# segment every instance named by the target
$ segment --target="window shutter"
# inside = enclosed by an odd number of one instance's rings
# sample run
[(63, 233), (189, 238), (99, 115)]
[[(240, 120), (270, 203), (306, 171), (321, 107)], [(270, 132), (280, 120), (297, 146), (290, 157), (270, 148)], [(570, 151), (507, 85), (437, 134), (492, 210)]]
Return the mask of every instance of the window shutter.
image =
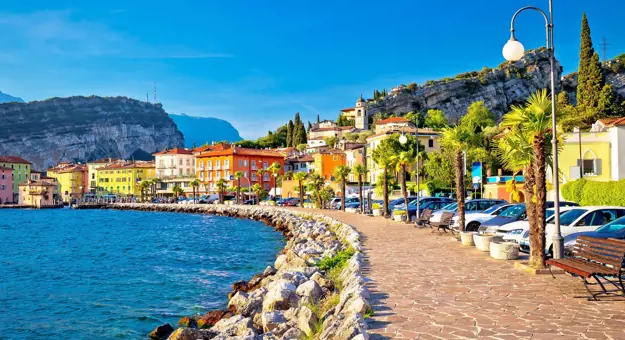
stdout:
[[(580, 178), (580, 170), (579, 166), (572, 166), (570, 167), (569, 176), (569, 180), (572, 181), (576, 180)], [(579, 163), (579, 160), (578, 161)]]
[(579, 159), (577, 159), (577, 167), (580, 167), (581, 165), (581, 160)]
[(596, 159), (595, 162), (595, 175), (601, 175), (602, 171), (602, 164), (601, 159)]

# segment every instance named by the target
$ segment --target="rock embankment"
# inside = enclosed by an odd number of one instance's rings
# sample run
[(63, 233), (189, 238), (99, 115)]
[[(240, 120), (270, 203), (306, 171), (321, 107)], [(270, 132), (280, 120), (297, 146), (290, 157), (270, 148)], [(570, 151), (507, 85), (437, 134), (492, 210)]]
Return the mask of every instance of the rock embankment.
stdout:
[(150, 336), (154, 338), (175, 340), (198, 339), (261, 339), (265, 340), (308, 339), (369, 339), (365, 318), (373, 314), (368, 292), (361, 272), (363, 258), (359, 235), (353, 227), (322, 215), (296, 212), (289, 210), (266, 207), (244, 206), (152, 204), (112, 204), (111, 209), (203, 213), (258, 220), (274, 227), (285, 235), (288, 240), (285, 247), (278, 256), (274, 264), (247, 281), (235, 282), (228, 297), (227, 310), (212, 311), (200, 316), (182, 317), (176, 330), (165, 325), (157, 327)]

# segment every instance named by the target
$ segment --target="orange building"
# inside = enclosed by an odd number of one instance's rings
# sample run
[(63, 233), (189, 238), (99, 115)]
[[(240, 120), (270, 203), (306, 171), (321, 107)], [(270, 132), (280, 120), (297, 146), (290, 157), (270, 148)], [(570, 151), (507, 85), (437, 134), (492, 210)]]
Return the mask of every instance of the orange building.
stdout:
[(320, 152), (313, 155), (315, 167), (315, 169), (319, 175), (323, 176), (327, 180), (334, 180), (333, 172), (336, 167), (341, 165), (346, 166), (346, 154), (342, 150), (334, 149), (324, 151)]
[[(274, 163), (278, 163), (281, 167), (279, 175), (284, 173), (284, 155), (274, 150), (265, 150), (242, 148), (234, 146), (223, 146), (223, 149), (213, 150), (209, 150), (195, 153), (196, 161), (196, 177), (205, 184), (209, 191), (216, 192), (215, 183), (222, 178), (226, 180), (229, 186), (236, 185), (236, 180), (229, 179), (238, 171), (242, 171), (247, 179), (241, 179), (241, 187), (252, 186), (257, 183), (260, 184), (261, 180), (257, 174), (257, 170), (262, 168), (266, 169)], [(274, 180), (268, 171), (262, 178), (264, 189), (268, 190), (275, 186)]]

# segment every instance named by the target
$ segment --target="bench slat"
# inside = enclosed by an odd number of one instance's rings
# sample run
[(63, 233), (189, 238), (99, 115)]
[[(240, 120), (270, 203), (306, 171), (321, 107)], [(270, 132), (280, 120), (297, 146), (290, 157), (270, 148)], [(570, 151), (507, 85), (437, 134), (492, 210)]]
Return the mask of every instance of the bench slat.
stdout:
[(624, 253), (625, 251), (625, 247), (622, 247), (607, 243), (593, 242), (594, 241), (584, 240), (578, 240), (575, 244), (583, 245), (591, 247), (596, 247), (612, 251), (613, 252), (620, 253)]
[(607, 247), (613, 248), (613, 250), (625, 251), (625, 240), (609, 239), (605, 239), (595, 238), (587, 236), (580, 236), (577, 238), (579, 243), (579, 241), (582, 241), (588, 242), (590, 243), (600, 245), (604, 245)]
[(604, 256), (609, 256), (622, 258), (622, 256), (625, 252), (625, 251), (617, 251), (597, 246), (586, 244), (576, 244), (573, 248), (574, 251), (591, 250), (598, 253), (604, 254)]
[(575, 251), (574, 255), (590, 260), (596, 261), (602, 263), (611, 265), (618, 269), (620, 269), (622, 265), (622, 256), (617, 258), (618, 257), (609, 257), (602, 254), (595, 252), (600, 251), (592, 248), (583, 248), (583, 249)]

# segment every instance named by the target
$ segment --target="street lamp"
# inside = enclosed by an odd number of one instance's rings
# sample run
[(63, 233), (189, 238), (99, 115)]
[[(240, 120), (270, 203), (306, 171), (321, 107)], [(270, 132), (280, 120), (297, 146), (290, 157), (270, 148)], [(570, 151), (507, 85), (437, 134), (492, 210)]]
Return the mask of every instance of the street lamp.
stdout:
[(556, 133), (557, 129), (556, 118), (555, 90), (554, 51), (553, 22), (553, 11), (552, 0), (549, 0), (549, 15), (539, 8), (532, 6), (523, 7), (514, 14), (511, 21), (511, 36), (509, 40), (503, 48), (502, 53), (506, 60), (513, 61), (517, 61), (523, 56), (524, 50), (523, 45), (516, 39), (514, 25), (515, 20), (518, 14), (526, 10), (534, 10), (540, 13), (544, 17), (546, 25), (546, 42), (549, 55), (550, 65), (550, 69), (552, 113), (552, 138), (553, 168), (554, 206), (554, 218), (555, 230), (553, 238), (553, 257), (556, 259), (563, 257), (563, 239), (560, 228), (559, 189), (558, 157), (557, 148), (557, 138)]
[[(419, 163), (419, 129), (418, 127), (419, 119), (418, 115), (415, 122), (416, 130), (416, 144), (417, 166), (416, 183), (417, 187), (416, 194), (417, 197), (416, 202), (416, 213), (415, 220), (418, 220), (420, 216), (420, 196)], [(403, 134), (399, 137), (399, 141), (402, 145), (407, 143), (407, 137)], [(408, 206), (405, 207), (407, 216), (408, 218)]]

